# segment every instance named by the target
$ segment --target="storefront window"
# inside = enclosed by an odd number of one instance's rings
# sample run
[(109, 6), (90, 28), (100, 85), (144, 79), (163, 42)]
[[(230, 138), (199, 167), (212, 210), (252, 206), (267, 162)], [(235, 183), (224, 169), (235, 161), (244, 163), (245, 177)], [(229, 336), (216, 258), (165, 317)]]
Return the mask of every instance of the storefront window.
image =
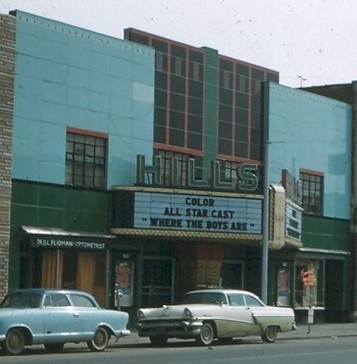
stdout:
[(91, 252), (64, 250), (44, 250), (42, 253), (41, 286), (48, 288), (57, 288), (78, 289), (86, 291), (94, 295), (101, 306), (105, 304), (105, 252)]
[(323, 261), (319, 260), (307, 259), (298, 259), (296, 266), (296, 282), (295, 303), (295, 307), (324, 306), (323, 274)]

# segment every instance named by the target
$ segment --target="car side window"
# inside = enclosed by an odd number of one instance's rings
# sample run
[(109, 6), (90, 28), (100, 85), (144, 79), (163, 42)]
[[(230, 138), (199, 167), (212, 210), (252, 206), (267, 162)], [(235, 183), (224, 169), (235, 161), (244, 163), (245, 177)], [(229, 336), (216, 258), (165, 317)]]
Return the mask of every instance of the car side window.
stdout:
[(14, 306), (16, 307), (31, 308), (38, 308), (40, 303), (41, 297), (41, 295), (36, 293), (31, 294), (29, 293), (22, 293), (19, 295), (14, 295), (14, 298), (16, 298), (16, 300), (12, 302), (16, 302)]
[(68, 299), (65, 294), (57, 293), (52, 293), (51, 296), (52, 306), (59, 307), (71, 306), (70, 305), (70, 303)]
[(254, 297), (249, 295), (245, 295), (245, 299), (247, 306), (252, 307), (261, 307), (264, 305), (261, 302)]
[(213, 304), (226, 304), (227, 302), (225, 297), (224, 294), (218, 293), (206, 293), (202, 295), (202, 303)]
[(229, 296), (230, 304), (233, 306), (244, 306), (244, 299), (242, 294), (230, 294)]
[(92, 300), (91, 300), (86, 296), (78, 294), (70, 294), (70, 297), (74, 305), (74, 306), (79, 307), (96, 307), (96, 306)]
[(50, 295), (47, 294), (45, 297), (44, 306), (47, 307), (51, 307), (52, 305), (51, 299)]
[(183, 298), (182, 302), (180, 303), (185, 304), (190, 304), (201, 303), (202, 301), (202, 294), (198, 293), (189, 293), (191, 294), (186, 294)]
[(41, 295), (39, 294), (32, 294), (29, 299), (29, 303), (31, 308), (38, 308), (41, 300)]

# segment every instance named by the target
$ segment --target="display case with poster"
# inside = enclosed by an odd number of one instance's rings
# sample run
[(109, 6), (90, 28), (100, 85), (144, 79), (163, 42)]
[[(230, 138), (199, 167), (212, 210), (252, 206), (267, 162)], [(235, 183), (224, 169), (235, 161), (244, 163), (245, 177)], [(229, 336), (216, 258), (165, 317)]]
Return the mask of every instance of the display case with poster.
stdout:
[(133, 293), (134, 271), (134, 266), (132, 261), (128, 260), (125, 260), (116, 262), (115, 267), (115, 285), (116, 289), (115, 302), (115, 306), (119, 307), (128, 307), (133, 305)]
[(290, 285), (290, 271), (289, 269), (285, 267), (281, 267), (278, 271), (277, 278), (277, 306), (283, 306), (289, 307), (290, 305), (290, 292), (291, 294)]

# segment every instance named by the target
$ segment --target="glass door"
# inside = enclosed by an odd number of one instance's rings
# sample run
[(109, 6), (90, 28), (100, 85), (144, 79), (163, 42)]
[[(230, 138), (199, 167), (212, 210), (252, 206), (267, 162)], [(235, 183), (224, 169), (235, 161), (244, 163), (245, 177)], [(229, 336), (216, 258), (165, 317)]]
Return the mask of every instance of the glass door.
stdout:
[(142, 294), (142, 307), (158, 307), (164, 304), (173, 304), (174, 296), (174, 258), (168, 257), (144, 257), (143, 267), (142, 286), (143, 289)]
[(220, 287), (228, 289), (243, 289), (243, 271), (244, 263), (241, 261), (231, 261), (227, 260), (222, 263), (220, 277)]

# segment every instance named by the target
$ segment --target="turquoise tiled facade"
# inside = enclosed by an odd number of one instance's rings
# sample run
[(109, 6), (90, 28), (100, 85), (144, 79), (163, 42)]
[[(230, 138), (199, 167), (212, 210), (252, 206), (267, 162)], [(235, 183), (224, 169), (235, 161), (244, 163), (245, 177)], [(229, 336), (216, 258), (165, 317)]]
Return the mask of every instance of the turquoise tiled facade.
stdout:
[(306, 169), (320, 172), (324, 174), (324, 207), (323, 216), (341, 219), (350, 219), (351, 189), (351, 179), (352, 111), (350, 105), (301, 90), (297, 90), (270, 82), (267, 86), (268, 123), (269, 133), (268, 139), (269, 161), (268, 167), (269, 183), (279, 183), (281, 179), (281, 169), (287, 169), (294, 177), (299, 178), (299, 169)]
[(135, 163), (137, 154), (144, 154), (151, 159), (153, 147), (154, 61), (154, 50), (149, 47), (114, 38), (22, 12), (16, 11), (16, 50), (14, 97), (13, 144), (12, 176), (14, 180), (12, 195), (9, 282), (10, 289), (29, 284), (21, 271), (21, 244), (19, 232), (24, 225), (57, 228), (72, 231), (85, 231), (108, 233), (110, 226), (110, 195), (108, 191), (77, 190), (65, 185), (66, 135), (67, 127), (108, 134), (107, 190), (117, 184), (133, 184), (135, 180)]
[(108, 188), (114, 184), (130, 184), (134, 182), (135, 174), (135, 159), (137, 154), (145, 154), (149, 159), (152, 154), (154, 86), (154, 50), (150, 48), (35, 16), (21, 12), (17, 12), (15, 99), (13, 145), (14, 162), (13, 167), (13, 178), (34, 181), (64, 184), (65, 172), (66, 126), (100, 132), (108, 134)]
[[(323, 201), (321, 215), (315, 215), (303, 212), (301, 222), (301, 248), (296, 250), (289, 263), (289, 257), (285, 257), (285, 261), (278, 258), (275, 265), (270, 262), (270, 274), (274, 275), (285, 269), (283, 265), (293, 264), (295, 273), (295, 284), (293, 297), (297, 323), (306, 322), (306, 302), (318, 307), (315, 311), (315, 320), (337, 322), (347, 320), (349, 315), (351, 282), (350, 277), (351, 263), (349, 256), (351, 251), (350, 234), (351, 175), (352, 167), (351, 151), (352, 147), (352, 107), (345, 103), (300, 90), (296, 90), (273, 83), (265, 84), (266, 104), (265, 120), (268, 132), (266, 136), (268, 157), (267, 162), (268, 183), (279, 184), (282, 178), (282, 170), (286, 169), (294, 178), (299, 179), (301, 170), (310, 173), (318, 173), (323, 176), (322, 197)], [(316, 295), (310, 295), (299, 278), (305, 269), (312, 269), (316, 278)], [(271, 298), (276, 293), (271, 292)], [(284, 258), (283, 253), (280, 258)]]

